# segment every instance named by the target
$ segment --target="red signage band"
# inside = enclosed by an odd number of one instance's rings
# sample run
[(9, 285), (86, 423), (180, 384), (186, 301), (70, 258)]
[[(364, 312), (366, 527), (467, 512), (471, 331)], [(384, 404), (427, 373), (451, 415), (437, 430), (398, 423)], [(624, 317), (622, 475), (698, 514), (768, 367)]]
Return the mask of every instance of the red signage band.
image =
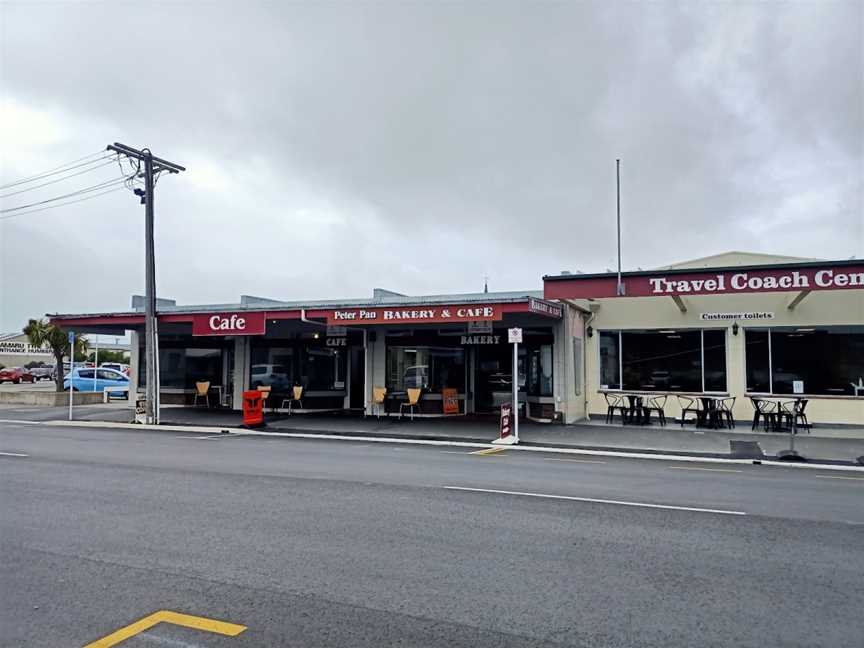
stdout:
[(192, 318), (192, 336), (229, 336), (252, 335), (264, 335), (266, 330), (266, 313), (262, 311), (247, 312), (194, 314)]
[(436, 305), (401, 307), (379, 307), (339, 309), (327, 312), (327, 324), (340, 326), (374, 324), (410, 324), (466, 322), (480, 320), (500, 321), (503, 316), (501, 305), (480, 304), (440, 306)]
[[(703, 295), (708, 294), (780, 292), (814, 290), (864, 289), (864, 264), (849, 266), (829, 266), (786, 270), (772, 269), (760, 270), (684, 273), (637, 276), (623, 276), (626, 297)], [(548, 299), (616, 297), (617, 277), (607, 276), (544, 281), (544, 297)]]

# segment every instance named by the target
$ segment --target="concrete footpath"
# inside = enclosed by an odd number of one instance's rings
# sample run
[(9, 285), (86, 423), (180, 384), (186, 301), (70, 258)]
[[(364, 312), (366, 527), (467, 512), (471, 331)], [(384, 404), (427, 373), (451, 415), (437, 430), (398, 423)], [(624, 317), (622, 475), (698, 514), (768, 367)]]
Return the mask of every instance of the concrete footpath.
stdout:
[[(662, 427), (655, 425), (643, 427), (607, 425), (594, 423), (561, 425), (520, 422), (520, 444), (571, 449), (628, 452), (735, 459), (773, 459), (790, 445), (790, 435), (750, 431), (750, 425), (740, 424), (735, 430), (705, 431), (673, 424)], [(472, 419), (464, 418), (399, 420), (395, 418), (378, 418), (344, 414), (266, 414), (264, 431), (424, 440), (488, 443), (498, 436), (495, 419)], [(864, 456), (864, 428), (817, 429), (812, 434), (802, 433), (795, 438), (795, 449), (810, 462), (862, 465), (857, 459)], [(170, 407), (162, 410), (162, 424), (226, 428), (236, 428), (242, 426), (242, 417), (239, 412)], [(132, 417), (129, 407), (116, 405), (78, 406), (73, 417), (82, 421), (129, 422)], [(19, 407), (0, 407), (0, 420), (52, 421), (68, 419), (68, 412), (63, 408), (29, 408)]]

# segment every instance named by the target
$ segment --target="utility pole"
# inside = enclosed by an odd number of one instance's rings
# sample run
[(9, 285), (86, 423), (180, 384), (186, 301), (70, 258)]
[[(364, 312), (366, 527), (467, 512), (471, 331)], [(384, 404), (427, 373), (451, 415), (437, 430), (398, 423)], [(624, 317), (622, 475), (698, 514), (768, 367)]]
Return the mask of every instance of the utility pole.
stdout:
[(618, 260), (617, 283), (617, 287), (616, 292), (617, 296), (624, 296), (625, 290), (621, 274), (621, 221), (620, 198), (620, 159), (616, 159), (616, 201), (617, 223), (617, 256)]
[(156, 326), (156, 293), (154, 237), (154, 197), (155, 175), (165, 171), (173, 174), (185, 171), (184, 167), (154, 156), (150, 150), (145, 148), (140, 150), (116, 142), (112, 145), (108, 145), (107, 149), (144, 164), (145, 189), (135, 191), (145, 205), (145, 356), (146, 378), (145, 396), (146, 400), (146, 423), (151, 424), (159, 424), (159, 409), (157, 405), (159, 394), (159, 383)]

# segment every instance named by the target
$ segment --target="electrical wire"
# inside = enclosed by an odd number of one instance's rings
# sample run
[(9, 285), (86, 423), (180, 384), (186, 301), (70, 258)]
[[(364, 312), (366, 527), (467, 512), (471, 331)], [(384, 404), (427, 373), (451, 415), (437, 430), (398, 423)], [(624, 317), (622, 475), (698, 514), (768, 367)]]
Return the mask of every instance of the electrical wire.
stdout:
[[(113, 164), (114, 160), (110, 159), (107, 161), (102, 163), (80, 171), (30, 187), (5, 194), (0, 195), (0, 199), (8, 198), (8, 197), (36, 189), (63, 181), (69, 178), (84, 174), (108, 165)], [(96, 162), (102, 161), (101, 159), (97, 159)]]
[(16, 213), (4, 215), (0, 215), (0, 221), (40, 212), (88, 200), (111, 193), (123, 190), (126, 187), (115, 187), (104, 191), (102, 191), (85, 197), (33, 209)]
[(116, 184), (124, 184), (127, 180), (126, 176), (120, 178), (116, 178), (72, 192), (26, 205), (3, 209), (0, 209), (0, 214), (19, 211), (33, 207), (39, 206), (67, 198), (90, 192), (97, 191)]
[[(27, 177), (11, 183), (0, 185), (0, 190), (6, 189), (37, 180), (69, 170), (97, 162), (101, 159), (106, 159), (114, 154), (109, 154), (105, 151), (99, 151), (99, 152), (85, 156), (61, 166), (53, 168), (35, 175)], [(81, 162), (98, 156), (102, 156), (99, 159), (86, 162)]]

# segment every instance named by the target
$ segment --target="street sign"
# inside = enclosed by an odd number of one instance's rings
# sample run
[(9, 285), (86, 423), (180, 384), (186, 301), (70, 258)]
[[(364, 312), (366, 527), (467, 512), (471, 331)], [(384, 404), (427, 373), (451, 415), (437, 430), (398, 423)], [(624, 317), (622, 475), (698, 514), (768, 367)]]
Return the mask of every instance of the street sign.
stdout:
[(74, 331), (69, 331), (67, 336), (68, 342), (70, 345), (74, 344), (75, 335)]
[(508, 343), (522, 343), (522, 334), (523, 332), (521, 328), (509, 328), (508, 331)]

